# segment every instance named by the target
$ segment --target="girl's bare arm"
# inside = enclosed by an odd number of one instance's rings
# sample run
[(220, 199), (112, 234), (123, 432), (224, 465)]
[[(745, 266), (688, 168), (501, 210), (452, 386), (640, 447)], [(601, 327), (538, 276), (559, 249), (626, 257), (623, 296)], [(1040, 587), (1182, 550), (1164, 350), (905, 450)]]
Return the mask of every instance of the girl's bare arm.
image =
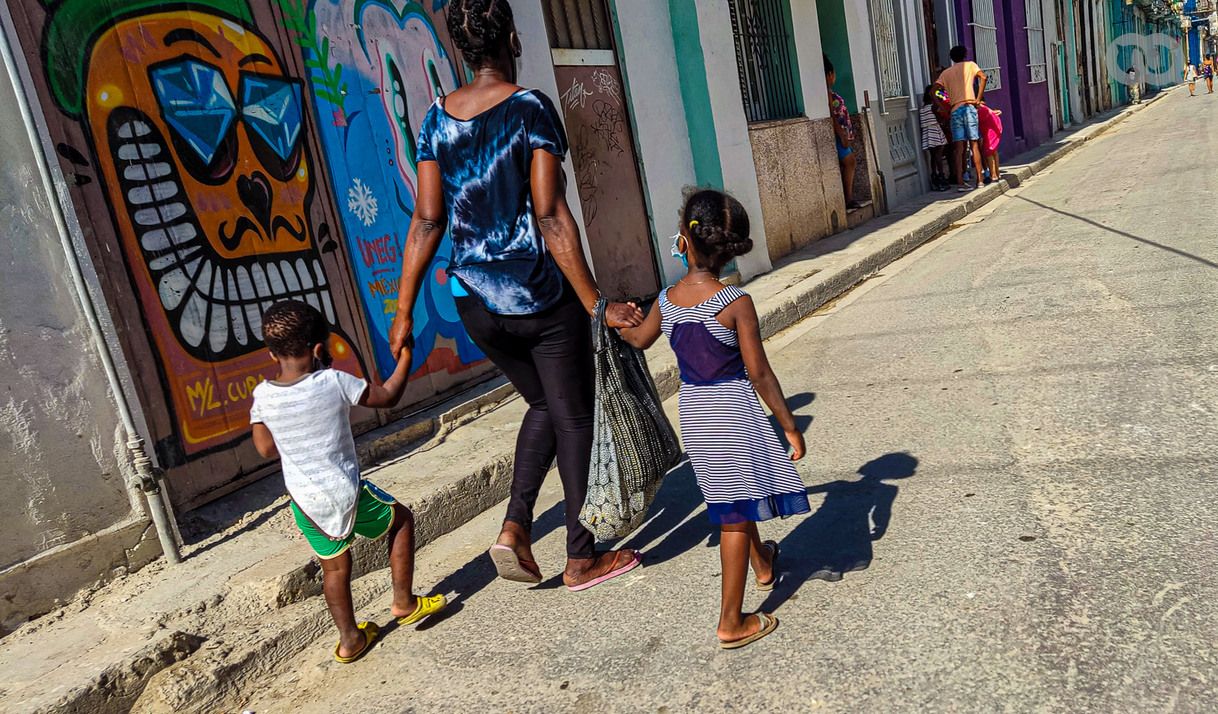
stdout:
[(652, 307), (644, 321), (640, 326), (633, 328), (624, 328), (619, 331), (622, 337), (626, 342), (639, 349), (645, 350), (651, 347), (657, 340), (661, 334), (661, 313), (657, 302)]
[(759, 320), (751, 297), (746, 296), (732, 303), (723, 313), (726, 320), (732, 321), (738, 336), (741, 353), (751, 381), (758, 394), (771, 410), (787, 438), (792, 450), (792, 460), (797, 461), (803, 458), (806, 448), (802, 434), (798, 431), (793, 414), (786, 402), (779, 382), (766, 356), (759, 326)]

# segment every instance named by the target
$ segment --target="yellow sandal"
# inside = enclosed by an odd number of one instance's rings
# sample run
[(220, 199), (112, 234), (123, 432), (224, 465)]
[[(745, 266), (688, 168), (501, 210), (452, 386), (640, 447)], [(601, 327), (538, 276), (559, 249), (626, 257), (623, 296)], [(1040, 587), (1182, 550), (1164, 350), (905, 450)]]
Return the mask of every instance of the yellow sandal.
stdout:
[(407, 626), (412, 625), (427, 617), (438, 613), (444, 610), (447, 606), (447, 598), (443, 595), (436, 595), (434, 596), (420, 597), (416, 598), (418, 603), (415, 611), (411, 615), (398, 618), (397, 622), (399, 626)]
[(341, 664), (349, 664), (358, 660), (368, 653), (379, 636), (379, 628), (375, 623), (369, 622), (361, 622), (357, 627), (363, 632), (365, 639), (364, 646), (357, 652), (349, 656), (342, 656), (338, 653), (341, 647), (341, 641), (336, 644), (334, 651), (334, 657), (337, 662)]

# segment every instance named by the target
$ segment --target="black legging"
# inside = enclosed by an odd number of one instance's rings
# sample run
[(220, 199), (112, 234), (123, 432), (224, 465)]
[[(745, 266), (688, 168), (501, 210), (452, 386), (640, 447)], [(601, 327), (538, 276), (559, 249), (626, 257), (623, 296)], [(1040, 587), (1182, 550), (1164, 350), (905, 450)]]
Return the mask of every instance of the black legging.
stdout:
[(545, 312), (528, 316), (501, 316), (489, 312), (477, 297), (457, 298), (457, 308), (465, 328), (474, 343), (492, 360), (529, 404), (519, 432), (515, 453), (514, 472), (506, 518), (531, 531), (536, 501), (545, 476), (556, 458), (564, 492), (568, 558), (594, 558), (594, 537), (578, 520), (585, 499), (593, 436), (594, 366), (589, 316), (570, 290), (561, 303)]

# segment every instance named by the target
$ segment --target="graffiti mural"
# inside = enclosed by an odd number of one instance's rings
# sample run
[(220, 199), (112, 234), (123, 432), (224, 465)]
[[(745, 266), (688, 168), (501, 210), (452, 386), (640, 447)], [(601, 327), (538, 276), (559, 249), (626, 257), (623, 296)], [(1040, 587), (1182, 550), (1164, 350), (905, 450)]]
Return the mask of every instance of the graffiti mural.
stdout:
[[(318, 127), (327, 160), (332, 191), (339, 199), (345, 239), (373, 347), (376, 365), (384, 377), (393, 371), (393, 360), (388, 348), (388, 332), (395, 311), (402, 251), (415, 201), (417, 179), (415, 152), (419, 125), (436, 98), (458, 88), (457, 64), (441, 39), (432, 15), (419, 3), (396, 0), (314, 0), (306, 7), (305, 0), (277, 0), (306, 57)], [(457, 374), (484, 358), (463, 330), (448, 284), (447, 270), (450, 250), (446, 237), (426, 277), (414, 315), (416, 347), (411, 368), (415, 378), (434, 373)], [(445, 3), (435, 2), (432, 9), (437, 11)]]
[[(6, 0), (18, 30), (16, 39), (31, 68), (31, 94), (39, 103), (64, 176), (69, 182), (71, 205), (101, 284), (159, 462), (168, 470), (170, 490), (179, 507), (191, 508), (266, 472), (267, 464), (249, 444), (248, 410), (253, 387), (277, 372), (262, 342), (261, 312), (278, 299), (297, 298), (316, 306), (332, 325), (332, 350), (338, 368), (373, 379), (392, 370), (385, 337), (392, 315), (403, 242), (415, 201), (414, 136), (431, 101), (457, 87), (460, 67), (449, 50), (442, 15), (446, 0), (86, 0)], [(441, 259), (435, 260), (417, 308), (415, 369), (403, 408), (429, 403), (492, 369), (461, 329)], [(352, 424), (359, 433), (386, 423), (391, 416), (356, 409)]]

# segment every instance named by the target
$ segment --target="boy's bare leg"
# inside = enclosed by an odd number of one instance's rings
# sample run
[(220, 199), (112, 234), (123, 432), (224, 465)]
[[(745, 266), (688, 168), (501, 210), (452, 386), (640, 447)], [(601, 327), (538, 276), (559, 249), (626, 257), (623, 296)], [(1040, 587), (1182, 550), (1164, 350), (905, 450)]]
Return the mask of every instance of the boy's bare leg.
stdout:
[(854, 180), (857, 164), (857, 160), (855, 155), (852, 153), (841, 161), (844, 194), (846, 203), (849, 204), (854, 201)]
[(982, 180), (982, 159), (979, 142), (977, 141), (970, 142), (972, 154), (972, 158), (975, 171), (974, 178), (975, 180), (974, 187), (980, 187)]
[(953, 153), (953, 166), (955, 173), (957, 185), (960, 187), (964, 187), (964, 177), (963, 168), (964, 152), (968, 142), (957, 141), (952, 143)]
[(413, 592), (413, 581), (415, 554), (413, 513), (400, 503), (395, 503), (393, 525), (388, 535), (389, 560), (393, 585), (393, 604), (390, 612), (396, 617), (405, 617), (413, 614), (419, 603)]
[(351, 590), (352, 557), (349, 550), (336, 557), (320, 560), (323, 573), (323, 592), (327, 606), (339, 632), (340, 643), (338, 654), (345, 657), (354, 655), (365, 646), (365, 637), (362, 631), (358, 629), (354, 613)]

